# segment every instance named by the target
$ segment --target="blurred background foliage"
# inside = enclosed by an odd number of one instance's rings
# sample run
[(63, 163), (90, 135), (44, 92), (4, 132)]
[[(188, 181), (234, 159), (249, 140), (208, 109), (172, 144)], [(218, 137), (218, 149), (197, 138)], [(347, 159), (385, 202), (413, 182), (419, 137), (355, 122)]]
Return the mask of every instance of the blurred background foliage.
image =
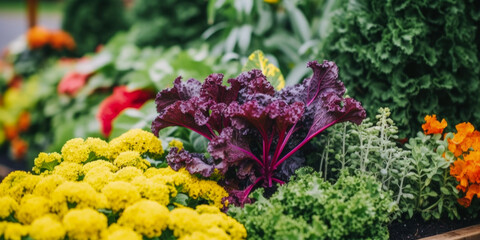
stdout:
[(127, 29), (127, 23), (123, 3), (117, 0), (65, 0), (62, 23), (62, 28), (73, 36), (77, 44), (77, 54), (82, 55), (95, 50), (99, 44), (105, 44), (113, 35), (119, 31)]

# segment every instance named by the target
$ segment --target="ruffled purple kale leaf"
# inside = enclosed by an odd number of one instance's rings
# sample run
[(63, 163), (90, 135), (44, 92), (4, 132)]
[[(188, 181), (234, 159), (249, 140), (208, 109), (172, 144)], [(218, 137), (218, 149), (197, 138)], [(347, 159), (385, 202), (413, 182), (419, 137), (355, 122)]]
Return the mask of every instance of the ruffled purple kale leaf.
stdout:
[(184, 167), (192, 174), (200, 174), (208, 178), (216, 169), (225, 176), (221, 182), (230, 193), (229, 201), (241, 205), (249, 201), (248, 195), (255, 186), (271, 187), (274, 182), (283, 184), (295, 170), (303, 165), (304, 160), (298, 150), (314, 137), (336, 123), (348, 121), (360, 124), (367, 114), (359, 102), (351, 98), (343, 98), (345, 88), (342, 82), (338, 80), (338, 69), (335, 63), (328, 61), (321, 63), (314, 61), (307, 63), (313, 71), (313, 76), (302, 83), (276, 92), (260, 70), (253, 70), (241, 74), (236, 78), (228, 80), (229, 86), (222, 85), (223, 74), (211, 74), (203, 84), (193, 79), (183, 82), (177, 77), (172, 88), (161, 91), (156, 97), (158, 116), (152, 124), (153, 134), (168, 126), (183, 126), (200, 134), (209, 140), (208, 151), (211, 157), (206, 159), (202, 154), (194, 154), (183, 151), (171, 151), (167, 159), (170, 166), (177, 170)]

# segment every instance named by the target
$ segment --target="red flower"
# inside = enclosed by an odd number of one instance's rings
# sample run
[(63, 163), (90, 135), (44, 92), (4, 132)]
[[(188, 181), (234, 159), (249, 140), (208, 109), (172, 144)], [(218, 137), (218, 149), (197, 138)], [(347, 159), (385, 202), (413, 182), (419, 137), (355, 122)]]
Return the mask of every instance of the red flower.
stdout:
[(71, 96), (75, 96), (81, 89), (86, 83), (90, 75), (91, 74), (87, 74), (75, 72), (70, 72), (65, 75), (60, 82), (58, 86), (57, 90), (59, 94), (65, 94)]
[(103, 101), (100, 105), (97, 115), (97, 119), (101, 122), (102, 132), (106, 138), (111, 134), (113, 120), (124, 110), (128, 108), (133, 108), (137, 109), (141, 107), (147, 100), (154, 98), (154, 93), (150, 91), (146, 90), (136, 90), (130, 91), (124, 86), (120, 86), (115, 88), (112, 95), (103, 100)]

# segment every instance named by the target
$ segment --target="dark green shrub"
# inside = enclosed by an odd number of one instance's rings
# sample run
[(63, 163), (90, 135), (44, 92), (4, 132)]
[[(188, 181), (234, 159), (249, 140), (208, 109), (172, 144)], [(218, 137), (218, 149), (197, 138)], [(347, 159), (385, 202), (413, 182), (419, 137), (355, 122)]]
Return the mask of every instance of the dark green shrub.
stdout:
[(77, 45), (77, 52), (80, 56), (88, 52), (93, 52), (99, 44), (104, 44), (118, 31), (126, 29), (127, 27), (126, 21), (124, 15), (124, 8), (121, 0), (66, 0), (63, 19), (62, 28), (71, 34), (75, 40)]
[(371, 1), (359, 0), (346, 3), (339, 9), (335, 18), (332, 22), (332, 32), (323, 47), (327, 59), (333, 59), (341, 70), (340, 77), (346, 84), (350, 94), (361, 101), (369, 113), (374, 114), (379, 107), (388, 106), (394, 113), (392, 117), (402, 131), (400, 136), (411, 136), (417, 130), (425, 115), (434, 113), (455, 122), (469, 121), (479, 125), (480, 113), (477, 109), (480, 102), (478, 95), (480, 79), (479, 50), (480, 2), (469, 0), (452, 1), (448, 0), (424, 0), (418, 1), (378, 0)]

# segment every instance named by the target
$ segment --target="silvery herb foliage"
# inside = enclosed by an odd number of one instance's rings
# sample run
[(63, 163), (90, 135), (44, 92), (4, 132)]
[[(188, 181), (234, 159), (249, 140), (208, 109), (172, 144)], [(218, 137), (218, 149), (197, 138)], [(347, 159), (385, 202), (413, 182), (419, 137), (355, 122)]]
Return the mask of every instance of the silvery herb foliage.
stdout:
[(458, 192), (455, 188), (455, 179), (449, 175), (449, 167), (452, 160), (447, 160), (442, 156), (447, 150), (448, 143), (441, 139), (441, 135), (426, 135), (419, 132), (415, 138), (411, 138), (408, 143), (403, 146), (397, 136), (398, 130), (390, 116), (391, 112), (388, 108), (379, 108), (375, 123), (368, 119), (358, 126), (346, 123), (335, 126), (329, 130), (327, 134), (317, 140), (317, 146), (325, 146), (320, 153), (312, 156), (312, 158), (320, 159), (320, 165), (314, 166), (320, 170), (326, 179), (336, 179), (341, 171), (345, 170), (351, 173), (361, 175), (373, 175), (380, 181), (384, 190), (393, 192), (394, 201), (400, 206), (396, 217), (412, 218), (416, 213), (426, 220), (433, 218), (437, 219), (447, 215), (450, 219), (459, 218), (458, 205), (456, 201)]

